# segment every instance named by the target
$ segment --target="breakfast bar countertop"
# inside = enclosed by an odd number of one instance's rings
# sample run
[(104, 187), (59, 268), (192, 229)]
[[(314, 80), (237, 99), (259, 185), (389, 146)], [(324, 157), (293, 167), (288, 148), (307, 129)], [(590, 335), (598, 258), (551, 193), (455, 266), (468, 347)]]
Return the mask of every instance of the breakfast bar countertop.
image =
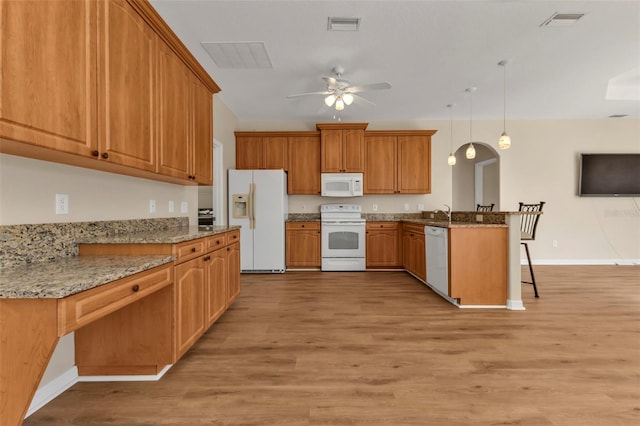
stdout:
[(209, 226), (205, 228), (199, 227), (179, 227), (160, 230), (139, 232), (135, 233), (121, 233), (113, 235), (97, 236), (93, 236), (86, 238), (79, 238), (76, 242), (79, 244), (174, 244), (224, 233), (236, 229), (240, 229), (240, 226), (230, 226), (223, 225), (219, 226)]

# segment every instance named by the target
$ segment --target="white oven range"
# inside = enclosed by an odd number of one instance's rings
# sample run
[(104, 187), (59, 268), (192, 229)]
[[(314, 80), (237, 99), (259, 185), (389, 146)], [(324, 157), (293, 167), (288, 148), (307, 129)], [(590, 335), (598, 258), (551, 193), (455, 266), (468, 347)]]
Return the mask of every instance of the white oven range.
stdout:
[(366, 243), (365, 239), (366, 231), (366, 220), (361, 217), (361, 206), (354, 204), (326, 204), (321, 206), (321, 250), (322, 256), (321, 271), (364, 271), (366, 267)]

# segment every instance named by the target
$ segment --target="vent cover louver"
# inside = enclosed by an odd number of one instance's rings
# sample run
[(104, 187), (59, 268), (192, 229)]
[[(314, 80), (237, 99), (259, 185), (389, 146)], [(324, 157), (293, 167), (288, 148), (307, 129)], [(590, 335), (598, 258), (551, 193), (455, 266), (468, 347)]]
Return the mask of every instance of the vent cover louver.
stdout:
[(560, 13), (556, 12), (549, 18), (543, 22), (540, 26), (541, 27), (565, 26), (572, 25), (585, 15), (581, 13)]
[(359, 28), (360, 18), (331, 17), (328, 18), (327, 31), (358, 31)]
[(236, 69), (247, 69), (272, 68), (272, 64), (263, 42), (202, 42), (201, 44), (219, 68)]

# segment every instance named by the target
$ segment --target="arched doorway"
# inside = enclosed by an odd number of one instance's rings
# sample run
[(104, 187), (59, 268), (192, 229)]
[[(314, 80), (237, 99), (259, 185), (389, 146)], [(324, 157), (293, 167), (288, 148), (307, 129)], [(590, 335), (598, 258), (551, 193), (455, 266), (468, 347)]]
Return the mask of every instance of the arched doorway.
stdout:
[(452, 193), (453, 209), (460, 211), (475, 211), (477, 204), (487, 205), (494, 203), (494, 211), (500, 210), (500, 159), (493, 147), (483, 143), (475, 142), (476, 157), (470, 160), (466, 158), (465, 153), (468, 145), (466, 144), (458, 148), (454, 155), (456, 156), (456, 164), (453, 168), (452, 179)]

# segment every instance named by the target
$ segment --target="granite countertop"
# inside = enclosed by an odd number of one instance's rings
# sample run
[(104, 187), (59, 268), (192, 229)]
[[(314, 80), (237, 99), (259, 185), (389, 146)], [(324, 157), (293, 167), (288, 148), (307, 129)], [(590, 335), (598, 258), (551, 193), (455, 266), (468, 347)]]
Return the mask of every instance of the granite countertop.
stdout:
[(120, 256), (78, 256), (62, 258), (47, 262), (41, 262), (0, 270), (0, 298), (61, 298), (87, 290), (161, 265), (173, 262), (173, 256), (159, 255), (132, 256), (127, 255)]
[(505, 228), (509, 226), (505, 224), (478, 223), (472, 222), (459, 222), (455, 221), (451, 222), (439, 220), (429, 219), (406, 219), (402, 222), (418, 224), (428, 226), (447, 228), (456, 228), (479, 227), (487, 228), (490, 227), (498, 227)]
[(161, 244), (163, 243), (174, 244), (224, 233), (236, 229), (240, 229), (240, 226), (210, 226), (205, 229), (201, 227), (181, 227), (171, 228), (163, 230), (147, 231), (135, 233), (126, 233), (113, 235), (99, 236), (93, 236), (85, 238), (78, 238), (77, 244)]

